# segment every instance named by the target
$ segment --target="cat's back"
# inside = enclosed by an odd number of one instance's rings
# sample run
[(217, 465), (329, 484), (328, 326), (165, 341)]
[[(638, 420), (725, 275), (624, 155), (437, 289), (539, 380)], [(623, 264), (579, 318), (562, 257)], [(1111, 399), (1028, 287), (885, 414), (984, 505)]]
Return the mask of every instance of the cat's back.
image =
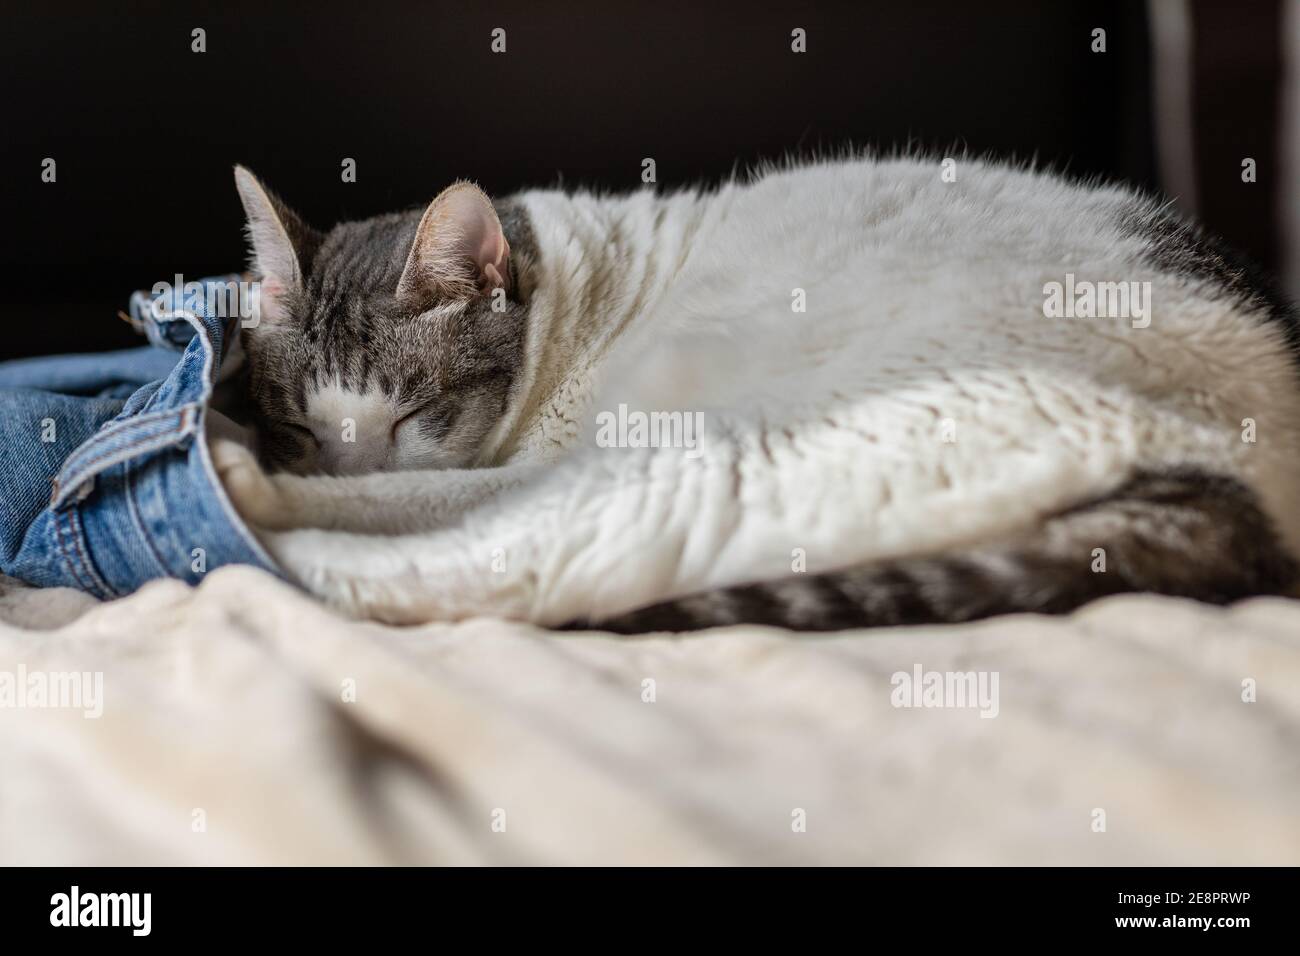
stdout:
[(893, 158), (843, 161), (769, 170), (747, 182), (728, 184), (682, 213), (696, 217), (691, 244), (649, 324), (664, 332), (696, 334), (703, 328), (770, 344), (773, 360), (824, 351), (853, 356), (865, 372), (906, 363), (1059, 369), (1166, 391), (1171, 377), (1241, 379), (1244, 366), (1254, 365), (1258, 377), (1290, 395), (1300, 377), (1300, 336), (1293, 307), (1229, 250), (1177, 218), (1166, 205), (1123, 186), (1073, 182), (1045, 172), (994, 163)]
[[(1217, 473), (1246, 477), (1271, 505), (1294, 500), (1300, 478), (1300, 367), (1294, 346), (1294, 313), (1219, 247), (1153, 200), (1121, 186), (1076, 183), (1045, 173), (970, 160), (955, 164), (903, 158), (822, 163), (767, 172), (659, 213), (691, 222), (689, 251), (677, 258), (671, 280), (615, 358), (601, 406), (715, 408), (735, 434), (805, 434), (830, 421), (844, 433), (874, 436), (873, 450), (920, 462), (935, 460), (936, 434), (953, 426), (963, 438), (942, 446), (955, 475), (974, 473), (1018, 446), (1088, 462), (1098, 477), (1123, 473), (1119, 461), (1155, 466), (1191, 461)], [(1268, 447), (1241, 441), (1243, 422), (1270, 431)], [(1284, 533), (1300, 541), (1300, 521)]]
[(1127, 215), (1141, 200), (1124, 187), (1076, 184), (1047, 173), (993, 162), (902, 158), (868, 158), (769, 168), (756, 172), (748, 181), (729, 184), (710, 197), (713, 244), (735, 250), (736, 259), (809, 263), (824, 261), (917, 259), (959, 267), (969, 261), (988, 261), (998, 254), (1057, 262), (1110, 252)]

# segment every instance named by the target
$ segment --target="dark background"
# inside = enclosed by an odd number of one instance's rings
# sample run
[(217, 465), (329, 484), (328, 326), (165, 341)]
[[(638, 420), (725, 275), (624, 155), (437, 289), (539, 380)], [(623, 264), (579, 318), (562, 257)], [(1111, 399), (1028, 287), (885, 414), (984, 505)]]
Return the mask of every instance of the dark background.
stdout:
[[(424, 203), (456, 177), (473, 178), (495, 195), (532, 185), (577, 184), (637, 189), (644, 156), (656, 159), (660, 188), (719, 178), (756, 160), (855, 146), (915, 146), (1031, 157), (1079, 175), (1102, 175), (1157, 189), (1146, 10), (1139, 2), (1049, 2), (773, 4), (644, 3), (591, 0), (567, 3), (393, 4), (355, 1), (337, 5), (172, 4), (4, 6), (0, 69), (4, 92), (2, 276), (6, 320), (0, 358), (54, 351), (85, 351), (139, 344), (129, 327), (114, 318), (131, 291), (183, 272), (188, 279), (237, 270), (243, 265), (242, 214), (231, 179), (231, 164), (244, 162), (316, 226)], [(1247, 212), (1231, 237), (1266, 261), (1274, 255), (1271, 233)], [(1108, 52), (1091, 53), (1091, 29), (1107, 28)], [(789, 51), (795, 26), (808, 31), (808, 53)], [(490, 32), (507, 29), (507, 53), (490, 52)], [(41, 160), (57, 160), (57, 183), (41, 183)], [(207, 52), (191, 53), (191, 29), (206, 29)], [(357, 161), (357, 183), (340, 181), (345, 156)]]

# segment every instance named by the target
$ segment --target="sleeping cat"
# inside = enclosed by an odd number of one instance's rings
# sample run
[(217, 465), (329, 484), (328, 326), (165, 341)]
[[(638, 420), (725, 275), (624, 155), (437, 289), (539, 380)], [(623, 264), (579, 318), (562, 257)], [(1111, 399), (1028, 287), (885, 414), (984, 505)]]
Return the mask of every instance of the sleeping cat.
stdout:
[(213, 454), (232, 501), (285, 571), (323, 598), (354, 613), (399, 622), (495, 615), (557, 626), (640, 632), (750, 622), (812, 630), (965, 620), (1012, 611), (1065, 612), (1103, 594), (1148, 590), (1218, 602), (1293, 588), (1300, 549), (1300, 334), (1290, 306), (1229, 252), (1162, 206), (1125, 188), (1077, 185), (1046, 174), (969, 159), (951, 182), (937, 161), (865, 158), (767, 170), (716, 189), (613, 197), (532, 190), (495, 203), (472, 184), (456, 183), (422, 209), (314, 231), (242, 168), (235, 171), (263, 296), (260, 323), (243, 335), (262, 438), (262, 466), (238, 446), (218, 442)]

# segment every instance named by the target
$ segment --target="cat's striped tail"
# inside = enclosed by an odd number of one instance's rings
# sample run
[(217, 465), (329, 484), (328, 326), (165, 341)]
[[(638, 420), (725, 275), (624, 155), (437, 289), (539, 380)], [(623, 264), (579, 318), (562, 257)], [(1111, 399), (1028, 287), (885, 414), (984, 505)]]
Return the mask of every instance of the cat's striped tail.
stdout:
[(1253, 595), (1286, 593), (1297, 584), (1298, 564), (1284, 549), (1252, 492), (1238, 481), (1190, 469), (1139, 473), (1115, 492), (1053, 515), (1032, 533), (961, 551), (868, 564), (828, 573), (795, 575), (776, 581), (733, 586), (674, 599), (601, 620), (573, 622), (567, 627), (627, 633), (692, 630), (734, 624), (760, 624), (819, 631), (876, 626), (965, 621), (1012, 612), (1065, 613), (1097, 597), (1124, 592), (1155, 592), (1222, 604)]

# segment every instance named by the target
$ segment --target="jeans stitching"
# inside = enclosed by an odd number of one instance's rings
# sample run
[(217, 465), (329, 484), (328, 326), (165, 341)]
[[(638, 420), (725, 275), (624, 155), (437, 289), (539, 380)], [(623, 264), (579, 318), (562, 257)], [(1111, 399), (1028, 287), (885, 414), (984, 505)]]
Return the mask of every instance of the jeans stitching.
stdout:
[[(126, 446), (102, 450), (87, 460), (75, 463), (69, 470), (68, 461), (72, 461), (73, 455), (66, 461), (55, 480), (58, 486), (57, 496), (62, 496), (68, 487), (76, 488), (95, 475), (94, 466), (115, 455), (124, 454), (128, 460), (150, 450), (147, 446), (160, 439), (166, 439), (166, 444), (160, 445), (156, 450), (167, 447), (187, 434), (194, 407), (186, 405), (177, 412), (167, 413), (178, 418), (175, 426), (151, 434), (145, 438), (137, 439)], [(60, 480), (66, 470), (68, 478)], [(90, 440), (95, 441), (104, 436), (96, 436)]]
[(95, 567), (86, 548), (78, 512), (74, 511), (68, 511), (69, 528), (74, 532), (72, 539), (83, 562), (86, 572), (97, 585), (105, 598), (117, 597), (119, 593), (104, 580)]
[(130, 419), (110, 424), (90, 440), (97, 442), (103, 441), (120, 433), (158, 422), (164, 422), (169, 418), (175, 415), (186, 406), (182, 406), (178, 409), (170, 409), (137, 416)]
[[(75, 514), (71, 510), (55, 515), (56, 528), (60, 529), (59, 542), (75, 578), (84, 590), (102, 599), (107, 599), (117, 595), (100, 576), (91, 563), (82, 545), (79, 529), (74, 526)], [(63, 531), (60, 521), (67, 520), (66, 532), (76, 551), (76, 561), (72, 560), (72, 555), (67, 552), (67, 546), (62, 537)], [(90, 582), (88, 587), (82, 577), (80, 571), (84, 571)]]
[(87, 586), (80, 573), (79, 563), (74, 560), (64, 540), (64, 529), (62, 524), (64, 516), (60, 511), (53, 514), (56, 545), (68, 568), (69, 572), (83, 591), (89, 591), (93, 593), (93, 589)]
[(138, 532), (163, 575), (167, 577), (175, 577), (162, 557), (155, 545), (153, 537), (148, 531), (136, 502), (135, 491), (136, 486), (132, 480), (133, 474), (132, 464), (129, 460), (125, 463), (124, 474), (124, 496), (131, 516)]
[[(159, 417), (158, 422), (164, 422), (167, 417), (176, 416), (180, 419), (172, 428), (149, 433), (147, 437), (134, 439), (125, 446), (106, 449), (101, 451), (83, 463), (79, 463), (73, 468), (74, 472), (83, 470), (90, 467), (106, 458), (123, 451), (132, 453), (141, 446), (160, 437), (174, 432), (177, 437), (182, 437), (185, 424), (187, 407), (178, 412), (170, 412), (165, 416)], [(98, 443), (103, 439), (108, 438), (107, 434), (100, 434), (90, 440)]]

